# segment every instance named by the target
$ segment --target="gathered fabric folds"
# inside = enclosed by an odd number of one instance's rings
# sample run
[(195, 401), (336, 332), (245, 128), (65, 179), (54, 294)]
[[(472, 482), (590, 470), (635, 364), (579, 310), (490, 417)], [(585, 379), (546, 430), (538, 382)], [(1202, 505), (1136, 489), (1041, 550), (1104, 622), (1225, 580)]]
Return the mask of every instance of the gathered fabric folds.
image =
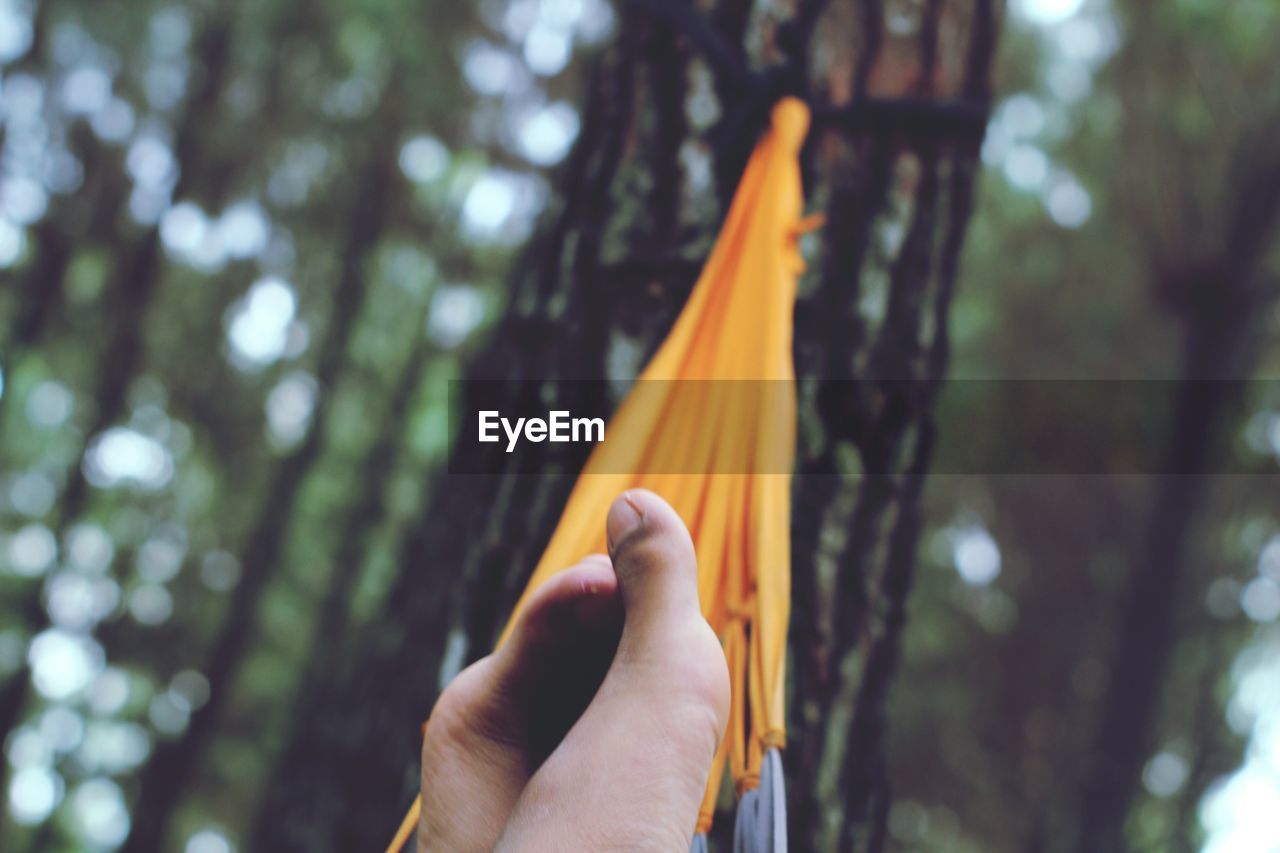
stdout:
[[(675, 324), (605, 428), (606, 440), (595, 448), (573, 488), (560, 519), (503, 635), (502, 643), (531, 592), (551, 576), (591, 554), (606, 552), (605, 519), (612, 500), (628, 488), (646, 488), (665, 498), (689, 527), (697, 554), (699, 593), (703, 614), (722, 640), (730, 670), (732, 698), (728, 729), (715, 758), (697, 825), (699, 835), (710, 827), (727, 766), (740, 800), (734, 850), (785, 851), (785, 814), (779, 751), (785, 746), (785, 668), (790, 596), (790, 494), (796, 427), (792, 329), (797, 280), (803, 268), (797, 237), (815, 223), (801, 219), (804, 201), (798, 156), (809, 126), (809, 108), (797, 98), (783, 98), (773, 108), (770, 127), (754, 150), (709, 258)], [(404, 840), (410, 837), (413, 823), (406, 820)]]

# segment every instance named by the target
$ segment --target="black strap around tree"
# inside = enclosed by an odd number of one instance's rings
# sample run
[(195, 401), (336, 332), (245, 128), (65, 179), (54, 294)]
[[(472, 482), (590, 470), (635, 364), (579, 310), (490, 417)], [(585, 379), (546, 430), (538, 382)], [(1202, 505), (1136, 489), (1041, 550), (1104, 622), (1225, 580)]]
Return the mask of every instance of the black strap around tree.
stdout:
[(908, 98), (861, 98), (841, 106), (814, 104), (808, 93), (804, 67), (795, 61), (759, 72), (752, 69), (740, 48), (726, 40), (706, 16), (697, 11), (690, 0), (618, 0), (621, 6), (641, 10), (661, 20), (688, 38), (710, 67), (722, 92), (727, 94), (720, 119), (706, 140), (715, 152), (714, 164), (716, 189), (722, 208), (726, 210), (759, 135), (768, 127), (772, 106), (784, 96), (796, 96), (811, 106), (811, 134), (827, 129), (851, 133), (867, 131), (917, 138), (946, 134), (949, 139), (976, 144), (981, 140), (990, 114), (990, 104), (984, 100)]
[(717, 79), (739, 94), (740, 105), (725, 105), (726, 114), (740, 112), (736, 108), (746, 103), (745, 113), (756, 114), (763, 112), (757, 104), (764, 104), (763, 114), (781, 97), (792, 95), (810, 103), (813, 126), (845, 130), (881, 129), (914, 132), (949, 131), (963, 137), (981, 134), (990, 116), (990, 102), (975, 99), (863, 98), (842, 106), (813, 104), (807, 93), (801, 69), (781, 66), (760, 73), (751, 69), (745, 56), (716, 30), (709, 20), (693, 7), (691, 0), (619, 0), (622, 5), (644, 10), (665, 21), (686, 36), (708, 63)]

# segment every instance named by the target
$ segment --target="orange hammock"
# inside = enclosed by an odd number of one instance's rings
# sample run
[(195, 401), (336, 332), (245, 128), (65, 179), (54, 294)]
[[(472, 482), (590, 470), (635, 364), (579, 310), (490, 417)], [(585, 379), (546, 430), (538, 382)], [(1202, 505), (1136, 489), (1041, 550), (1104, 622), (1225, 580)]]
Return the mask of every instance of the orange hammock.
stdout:
[[(809, 125), (809, 109), (798, 99), (784, 98), (774, 107), (771, 124), (748, 163), (713, 251), (673, 328), (615, 414), (575, 484), (557, 526), (504, 633), (504, 640), (528, 595), (546, 579), (591, 554), (605, 552), (605, 516), (614, 497), (629, 488), (646, 488), (664, 497), (688, 525), (697, 553), (700, 600), (704, 615), (722, 640), (730, 670), (732, 697), (729, 726), (715, 759), (696, 829), (700, 836), (710, 827), (726, 761), (740, 796), (739, 825), (746, 819), (768, 822), (767, 837), (781, 833), (781, 776), (776, 752), (785, 745), (784, 684), (790, 589), (790, 488), (796, 424), (791, 328), (797, 278), (803, 267), (796, 238), (817, 223), (801, 219), (803, 200), (798, 155)], [(413, 833), (421, 804), (416, 801), (389, 850), (399, 850)], [(754, 801), (763, 771), (769, 780), (768, 807)]]

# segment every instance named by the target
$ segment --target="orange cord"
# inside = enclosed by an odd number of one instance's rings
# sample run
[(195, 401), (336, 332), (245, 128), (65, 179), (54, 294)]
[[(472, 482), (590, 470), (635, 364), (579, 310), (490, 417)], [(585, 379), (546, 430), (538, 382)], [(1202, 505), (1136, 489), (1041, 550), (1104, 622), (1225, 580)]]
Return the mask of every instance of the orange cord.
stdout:
[(420, 818), (421, 808), (421, 798), (419, 794), (414, 800), (409, 810), (402, 821), (394, 837), (387, 848), (386, 853), (401, 853), (413, 835)]

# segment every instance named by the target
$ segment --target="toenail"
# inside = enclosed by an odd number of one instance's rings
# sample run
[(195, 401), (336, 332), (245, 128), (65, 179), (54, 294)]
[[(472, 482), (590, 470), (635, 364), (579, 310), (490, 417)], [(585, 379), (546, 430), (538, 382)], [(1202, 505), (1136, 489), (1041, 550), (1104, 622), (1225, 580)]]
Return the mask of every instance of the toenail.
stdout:
[(619, 504), (615, 502), (615, 510), (610, 512), (610, 522), (607, 526), (607, 543), (610, 554), (614, 554), (619, 544), (628, 538), (646, 522), (646, 515), (640, 507), (631, 492), (625, 492), (621, 497), (621, 503), (626, 505), (626, 510), (622, 510)]

